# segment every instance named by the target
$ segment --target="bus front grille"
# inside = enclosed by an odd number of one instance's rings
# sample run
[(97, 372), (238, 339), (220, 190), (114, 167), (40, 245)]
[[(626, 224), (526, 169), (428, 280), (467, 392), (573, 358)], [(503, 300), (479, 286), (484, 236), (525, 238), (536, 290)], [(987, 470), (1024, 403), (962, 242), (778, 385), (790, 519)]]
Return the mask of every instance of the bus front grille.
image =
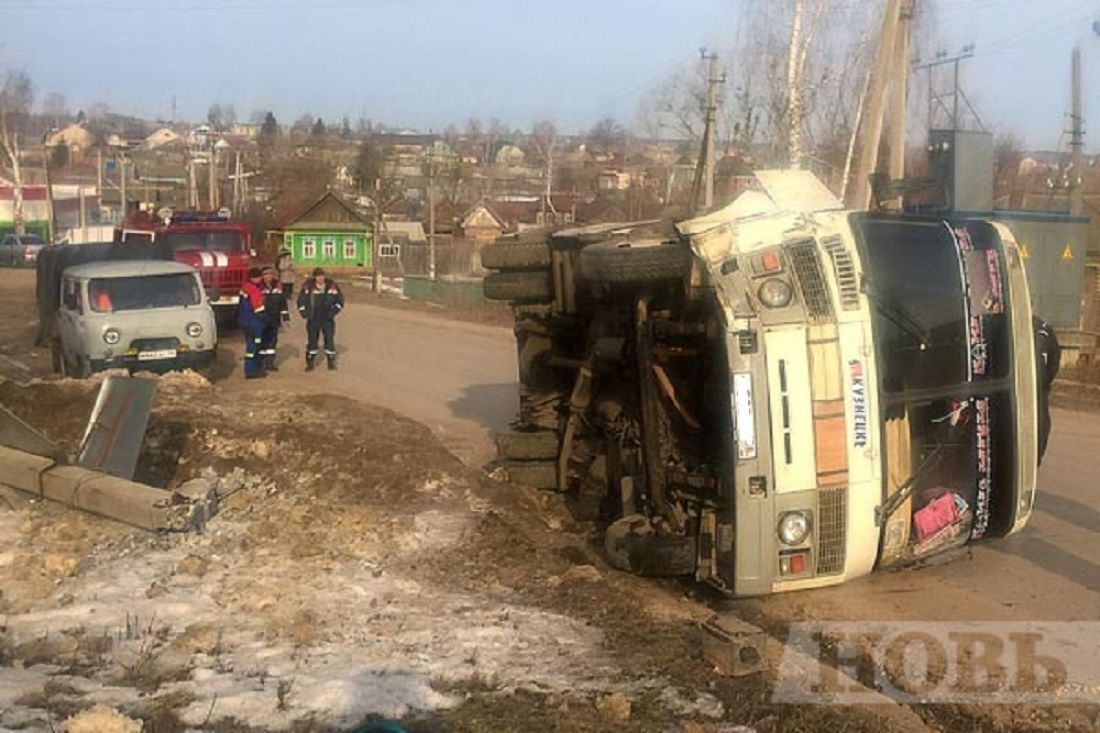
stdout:
[(831, 258), (837, 279), (838, 290), (840, 295), (841, 308), (846, 311), (859, 309), (859, 292), (855, 265), (850, 254), (839, 236), (833, 235), (822, 240), (822, 245)]
[(840, 573), (844, 570), (847, 527), (847, 487), (833, 487), (818, 489), (817, 554), (817, 564), (816, 571), (818, 575), (827, 575)]
[(820, 263), (815, 243), (811, 240), (791, 245), (787, 248), (791, 263), (799, 284), (808, 317), (812, 321), (829, 321), (833, 315), (831, 301)]

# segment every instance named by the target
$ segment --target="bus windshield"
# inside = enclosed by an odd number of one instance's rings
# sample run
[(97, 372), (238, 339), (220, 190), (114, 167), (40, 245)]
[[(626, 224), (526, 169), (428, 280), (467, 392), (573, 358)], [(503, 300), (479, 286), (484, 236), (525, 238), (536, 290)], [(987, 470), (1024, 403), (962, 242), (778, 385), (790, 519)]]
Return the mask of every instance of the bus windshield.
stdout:
[(157, 241), (164, 242), (173, 252), (188, 251), (206, 251), (213, 252), (234, 253), (243, 251), (243, 243), (241, 235), (234, 231), (170, 231), (157, 235)]
[(918, 467), (924, 467), (912, 490), (914, 552), (922, 554), (949, 542), (960, 542), (1006, 531), (1011, 516), (1015, 433), (1014, 402), (1009, 380), (1012, 370), (1004, 269), (997, 231), (984, 222), (957, 222), (866, 217), (856, 222), (864, 274), (863, 291), (870, 303), (887, 440), (884, 461), (895, 485)]

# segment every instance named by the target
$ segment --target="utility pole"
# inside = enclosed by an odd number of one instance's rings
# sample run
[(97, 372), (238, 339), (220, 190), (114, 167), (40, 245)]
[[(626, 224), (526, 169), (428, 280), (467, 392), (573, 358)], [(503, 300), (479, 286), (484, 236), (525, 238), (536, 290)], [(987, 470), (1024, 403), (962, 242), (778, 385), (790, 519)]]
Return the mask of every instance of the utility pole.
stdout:
[(239, 210), (242, 187), (242, 175), (241, 154), (238, 150), (235, 155), (235, 160), (233, 182), (233, 211), (235, 215)]
[(188, 160), (188, 209), (193, 210), (197, 210), (198, 206), (198, 195), (195, 165), (195, 159), (193, 153), (189, 153)]
[(102, 205), (103, 189), (103, 155), (102, 148), (97, 148), (96, 152), (97, 160), (97, 185), (96, 192), (100, 200), (100, 205)]
[(716, 116), (718, 100), (717, 87), (725, 81), (725, 76), (718, 77), (717, 56), (713, 51), (708, 54), (704, 48), (701, 52), (701, 57), (708, 62), (706, 119), (704, 133), (704, 209), (709, 209), (713, 206), (714, 198), (714, 155), (716, 127)]
[(78, 186), (79, 208), (79, 224), (81, 231), (81, 243), (88, 243), (87, 221), (86, 208), (85, 190), (82, 184)]
[[(899, 181), (905, 177), (907, 105), (907, 97), (909, 38), (909, 29), (913, 11), (914, 0), (910, 0), (901, 8), (895, 45), (890, 92), (890, 125), (888, 138), (890, 155), (889, 164), (890, 181)], [(901, 209), (902, 201), (900, 196), (890, 201), (890, 208)]]
[(434, 282), (437, 278), (436, 269), (435, 226), (435, 186), (434, 145), (429, 148), (428, 156), (429, 180), (428, 195), (429, 217), (429, 230), (428, 234), (429, 246), (429, 274), (430, 280)]
[(852, 196), (847, 203), (850, 209), (863, 210), (869, 208), (871, 193), (870, 178), (877, 168), (879, 143), (881, 139), (884, 119), (886, 88), (890, 75), (890, 68), (896, 52), (896, 42), (900, 16), (901, 0), (887, 0), (886, 9), (878, 49), (873, 68), (868, 98), (866, 120), (867, 126), (862, 139), (855, 180), (851, 189)]
[(1072, 90), (1072, 115), (1070, 135), (1071, 159), (1072, 171), (1070, 181), (1070, 214), (1076, 216), (1082, 215), (1083, 209), (1083, 160), (1084, 128), (1082, 96), (1081, 50), (1079, 45), (1073, 49), (1071, 78)]
[(372, 292), (376, 293), (380, 293), (381, 275), (379, 259), (380, 247), (379, 241), (382, 233), (383, 214), (383, 210), (377, 197), (381, 195), (380, 187), (376, 189), (376, 213), (371, 243), (372, 255), (371, 261), (372, 267), (372, 275), (371, 279), (372, 287)]
[(46, 144), (46, 139), (51, 131), (48, 131), (42, 141), (42, 146), (43, 164), (45, 176), (48, 233), (46, 238), (48, 242), (53, 243), (56, 239), (57, 232), (56, 230), (55, 209), (53, 193), (51, 181), (50, 160), (50, 150)]
[[(950, 117), (950, 129), (957, 130), (961, 129), (960, 118), (960, 102), (964, 104), (980, 129), (984, 130), (983, 123), (961, 87), (960, 74), (960, 63), (974, 55), (974, 44), (967, 44), (957, 55), (949, 56), (943, 51), (939, 52), (933, 61), (920, 65), (914, 66), (913, 71), (928, 70), (928, 115), (927, 126), (929, 130), (935, 129), (935, 119), (937, 108), (942, 110)], [(953, 65), (953, 88), (949, 94), (936, 91), (934, 69), (946, 65)], [(944, 101), (950, 95), (951, 105), (949, 109)]]
[(121, 203), (120, 222), (125, 223), (128, 210), (127, 183), (126, 174), (126, 166), (125, 155), (120, 148), (119, 155), (120, 187), (119, 186)]
[(216, 168), (217, 162), (217, 154), (215, 148), (211, 145), (208, 161), (208, 200), (210, 211), (215, 211), (219, 208), (217, 185), (218, 187), (217, 172)]

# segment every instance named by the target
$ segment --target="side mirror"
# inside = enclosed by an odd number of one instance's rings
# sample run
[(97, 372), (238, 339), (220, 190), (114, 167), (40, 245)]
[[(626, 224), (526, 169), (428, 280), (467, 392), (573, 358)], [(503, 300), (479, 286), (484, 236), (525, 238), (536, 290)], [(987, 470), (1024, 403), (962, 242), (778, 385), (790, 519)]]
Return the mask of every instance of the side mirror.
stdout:
[(207, 296), (209, 301), (213, 302), (217, 301), (221, 299), (221, 293), (220, 289), (216, 287), (211, 288), (207, 289)]

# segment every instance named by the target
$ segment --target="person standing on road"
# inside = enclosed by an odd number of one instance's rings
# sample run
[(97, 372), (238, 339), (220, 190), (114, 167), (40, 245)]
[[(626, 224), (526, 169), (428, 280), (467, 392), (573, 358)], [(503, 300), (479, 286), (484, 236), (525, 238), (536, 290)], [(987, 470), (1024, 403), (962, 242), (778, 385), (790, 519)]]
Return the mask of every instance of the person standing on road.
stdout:
[(287, 301), (280, 283), (277, 279), (275, 268), (265, 267), (262, 272), (262, 279), (260, 287), (264, 302), (264, 312), (268, 315), (267, 323), (261, 336), (261, 347), (259, 354), (265, 370), (270, 371), (278, 371), (276, 363), (276, 353), (279, 331), (283, 324), (289, 322), (289, 314)]
[(293, 297), (295, 281), (295, 267), (292, 255), (289, 249), (284, 248), (280, 251), (275, 263), (277, 278), (287, 302)]
[(319, 267), (313, 270), (311, 278), (304, 283), (297, 300), (298, 311), (306, 321), (307, 338), (306, 371), (312, 371), (315, 366), (318, 349), (318, 336), (323, 335), (325, 352), (328, 369), (336, 370), (335, 319), (344, 306), (344, 297), (336, 283), (328, 279), (323, 269)]
[(1053, 327), (1041, 318), (1033, 315), (1033, 326), (1036, 355), (1036, 368), (1039, 415), (1038, 462), (1040, 466), (1046, 450), (1051, 428), (1050, 405), (1050, 390), (1060, 368), (1061, 349)]
[(260, 285), (262, 280), (262, 272), (259, 268), (253, 267), (248, 270), (247, 279), (240, 292), (238, 311), (238, 323), (245, 341), (244, 373), (247, 380), (266, 376), (260, 352), (264, 332), (269, 322)]

